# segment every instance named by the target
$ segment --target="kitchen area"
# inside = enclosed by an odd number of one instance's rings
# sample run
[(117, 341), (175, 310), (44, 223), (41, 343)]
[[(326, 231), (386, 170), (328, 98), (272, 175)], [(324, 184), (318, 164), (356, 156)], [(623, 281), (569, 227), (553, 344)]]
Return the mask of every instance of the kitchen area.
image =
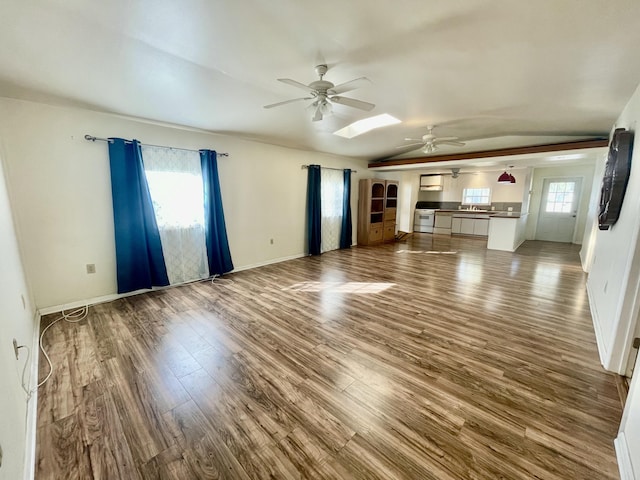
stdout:
[(498, 183), (491, 173), (468, 174), (466, 178), (454, 170), (451, 174), (430, 174), (420, 175), (420, 191), (414, 215), (413, 232), (441, 235), (462, 235), (486, 239), (488, 249), (515, 251), (525, 238), (527, 212), (522, 206), (528, 207), (529, 189), (524, 187), (531, 182), (530, 170), (508, 173), (509, 182)]

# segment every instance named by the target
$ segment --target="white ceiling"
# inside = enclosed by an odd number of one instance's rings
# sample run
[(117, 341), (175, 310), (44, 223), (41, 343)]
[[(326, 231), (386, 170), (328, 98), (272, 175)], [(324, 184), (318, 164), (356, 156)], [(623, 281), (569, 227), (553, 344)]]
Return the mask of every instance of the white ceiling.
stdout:
[[(607, 134), (640, 80), (640, 0), (449, 0), (327, 0), (323, 1), (283, 0), (113, 0), (102, 2), (83, 0), (1, 0), (0, 5), (0, 95), (70, 105), (189, 126), (276, 144), (373, 160), (398, 154), (405, 137), (421, 137), (430, 123), (439, 126), (434, 133), (468, 140), (467, 151), (557, 142)], [(262, 106), (305, 95), (303, 91), (275, 80), (285, 77), (307, 84), (317, 79), (313, 66), (323, 62), (330, 67), (325, 79), (337, 84), (366, 75), (372, 84), (344, 95), (377, 104), (371, 114), (336, 104), (333, 115), (320, 122), (312, 122), (304, 101), (266, 110)], [(387, 112), (403, 122), (348, 140), (331, 133), (356, 119)], [(457, 152), (456, 147), (441, 147), (439, 154)], [(404, 156), (424, 156), (418, 149)]]

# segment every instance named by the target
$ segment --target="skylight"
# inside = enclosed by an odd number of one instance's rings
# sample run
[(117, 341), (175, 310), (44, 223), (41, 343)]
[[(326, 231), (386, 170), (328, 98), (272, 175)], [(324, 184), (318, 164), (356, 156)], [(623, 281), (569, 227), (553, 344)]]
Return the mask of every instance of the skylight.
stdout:
[(357, 121), (333, 133), (342, 137), (350, 139), (375, 129), (394, 124), (401, 123), (401, 121), (390, 115), (385, 113)]

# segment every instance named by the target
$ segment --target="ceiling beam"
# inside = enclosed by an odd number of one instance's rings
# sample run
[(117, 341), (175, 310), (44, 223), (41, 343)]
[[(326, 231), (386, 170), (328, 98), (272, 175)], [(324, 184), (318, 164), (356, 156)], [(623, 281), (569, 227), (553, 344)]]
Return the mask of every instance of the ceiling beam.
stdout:
[(466, 160), (506, 156), (544, 153), (582, 149), (607, 147), (609, 142), (608, 139), (593, 139), (570, 142), (508, 148), (483, 151), (441, 155), (429, 156), (412, 158), (384, 160), (376, 161), (368, 164), (368, 168), (428, 163)]

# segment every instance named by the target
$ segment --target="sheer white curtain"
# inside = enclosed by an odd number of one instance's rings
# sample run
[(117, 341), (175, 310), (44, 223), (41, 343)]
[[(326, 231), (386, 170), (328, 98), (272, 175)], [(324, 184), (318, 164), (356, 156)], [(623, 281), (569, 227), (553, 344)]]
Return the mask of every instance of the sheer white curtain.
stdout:
[(163, 252), (170, 284), (175, 284), (209, 277), (205, 238), (204, 219), (203, 182), (199, 152), (151, 146), (142, 146), (143, 162), (160, 234)]
[(341, 225), (342, 227), (344, 185), (343, 184), (343, 171), (324, 168), (321, 171), (321, 252), (338, 249), (340, 245)]

